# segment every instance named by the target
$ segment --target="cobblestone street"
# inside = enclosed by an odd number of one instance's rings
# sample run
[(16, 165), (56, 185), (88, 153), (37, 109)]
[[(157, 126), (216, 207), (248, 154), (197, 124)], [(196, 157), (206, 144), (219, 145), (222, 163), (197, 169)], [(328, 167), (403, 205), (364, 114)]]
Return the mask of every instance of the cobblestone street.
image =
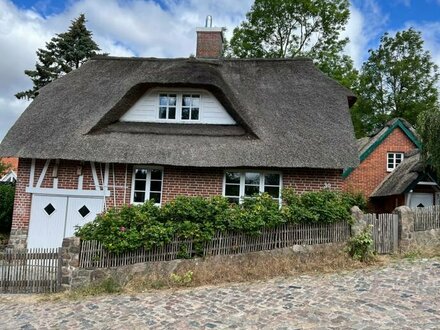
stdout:
[(135, 295), (118, 295), (87, 298), (82, 301), (65, 300), (52, 302), (38, 302), (32, 297), (8, 295), (0, 295), (1, 329), (142, 329), (146, 328), (169, 329), (225, 329), (379, 329), (440, 329), (440, 261), (431, 260), (403, 261), (384, 267), (337, 274), (295, 277), (264, 282), (207, 287), (174, 291), (158, 291)]

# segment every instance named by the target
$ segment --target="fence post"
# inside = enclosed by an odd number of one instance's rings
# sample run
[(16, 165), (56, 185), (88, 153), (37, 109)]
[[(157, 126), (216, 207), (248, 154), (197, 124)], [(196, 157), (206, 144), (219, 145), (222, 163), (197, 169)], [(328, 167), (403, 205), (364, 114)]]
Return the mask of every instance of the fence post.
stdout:
[(399, 236), (399, 241), (400, 249), (404, 249), (410, 246), (413, 240), (414, 226), (414, 212), (407, 206), (401, 206), (396, 208), (393, 212), (398, 215), (398, 221), (399, 225), (398, 227), (399, 233), (398, 238)]
[(68, 290), (72, 289), (73, 276), (79, 265), (80, 241), (80, 237), (71, 237), (69, 238), (64, 238), (63, 241), (61, 251), (62, 260), (61, 275), (61, 291)]
[(367, 223), (364, 218), (364, 214), (360, 208), (356, 206), (353, 206), (350, 211), (354, 219), (354, 223), (351, 227), (351, 235), (354, 236), (362, 232), (362, 230), (366, 227)]

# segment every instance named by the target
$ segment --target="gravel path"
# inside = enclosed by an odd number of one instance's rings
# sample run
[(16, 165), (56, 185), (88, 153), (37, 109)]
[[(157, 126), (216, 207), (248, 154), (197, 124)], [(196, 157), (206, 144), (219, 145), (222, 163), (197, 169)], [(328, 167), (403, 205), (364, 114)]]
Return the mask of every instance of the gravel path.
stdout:
[(35, 298), (21, 295), (0, 295), (0, 329), (143, 329), (147, 328), (164, 329), (341, 329), (440, 329), (440, 261), (432, 259), (411, 262), (403, 261), (385, 267), (337, 274), (295, 277), (262, 282), (199, 288), (175, 291), (160, 291), (134, 295), (118, 295), (87, 298), (82, 301), (35, 302)]

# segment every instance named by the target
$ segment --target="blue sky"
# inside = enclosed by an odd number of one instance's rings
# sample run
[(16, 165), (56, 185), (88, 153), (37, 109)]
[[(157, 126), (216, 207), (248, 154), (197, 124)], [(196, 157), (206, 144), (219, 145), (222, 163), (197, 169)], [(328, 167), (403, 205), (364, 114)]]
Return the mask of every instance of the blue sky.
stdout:
[[(227, 37), (231, 36), (232, 29), (241, 22), (254, 0), (66, 0), (0, 0), (0, 114), (0, 141), (30, 102), (15, 99), (14, 94), (31, 87), (31, 81), (22, 71), (34, 68), (36, 59), (35, 50), (41, 48), (56, 33), (64, 32), (72, 19), (85, 12), (88, 21), (87, 26), (94, 34), (94, 38), (105, 53), (120, 56), (172, 57), (186, 57), (195, 52), (195, 27), (203, 25), (207, 14), (213, 15), (214, 26), (222, 26), (227, 28)], [(425, 47), (432, 52), (433, 60), (440, 65), (440, 0), (351, 0), (351, 16), (343, 35), (349, 37), (351, 41), (344, 51), (354, 59), (355, 65), (359, 68), (368, 55), (368, 49), (377, 47), (381, 35), (385, 32), (393, 33), (411, 26), (422, 32), (425, 42)]]

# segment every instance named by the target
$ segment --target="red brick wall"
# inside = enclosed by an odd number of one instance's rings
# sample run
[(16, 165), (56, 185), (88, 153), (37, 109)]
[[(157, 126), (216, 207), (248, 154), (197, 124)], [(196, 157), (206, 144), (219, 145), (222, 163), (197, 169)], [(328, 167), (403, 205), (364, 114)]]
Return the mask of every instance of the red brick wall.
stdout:
[(396, 128), (353, 172), (344, 180), (344, 189), (351, 191), (362, 192), (368, 197), (389, 173), (387, 170), (387, 152), (408, 152), (416, 147), (412, 142), (400, 128)]
[[(207, 196), (222, 195), (224, 169), (174, 167), (164, 166), (162, 198), (164, 204), (179, 195), (196, 196)], [(333, 189), (340, 190), (342, 186), (341, 170), (297, 169), (280, 170), (283, 174), (283, 186), (294, 189), (298, 192), (317, 190), (323, 189), (326, 185)], [(27, 229), (30, 217), (31, 201), (31, 194), (25, 192), (25, 188), (29, 185), (29, 176), (31, 164), (31, 159), (20, 159), (13, 220), (13, 229)], [(106, 198), (107, 207), (118, 206), (130, 203), (133, 169), (133, 165), (117, 164), (110, 164), (109, 179), (109, 189), (112, 195)], [(78, 189), (78, 167), (82, 165), (83, 181), (83, 190), (91, 190), (95, 189), (89, 162), (67, 161), (60, 161), (58, 169), (58, 189)], [(54, 160), (51, 164), (43, 181), (42, 187), (53, 188), (53, 176), (52, 178)], [(37, 160), (34, 181), (35, 186), (44, 166), (45, 160)], [(99, 181), (102, 186), (105, 165), (97, 163), (96, 167)]]
[(31, 163), (31, 159), (20, 159), (18, 165), (17, 180), (16, 184), (14, 205), (12, 225), (12, 230), (15, 230), (25, 228), (27, 229), (28, 227), (30, 215), (31, 199), (31, 195), (25, 192), (25, 188), (29, 185), (29, 178)]
[(196, 57), (201, 58), (216, 58), (221, 57), (222, 53), (223, 43), (222, 36), (222, 32), (215, 31), (211, 32), (203, 31), (197, 31), (197, 38)]

